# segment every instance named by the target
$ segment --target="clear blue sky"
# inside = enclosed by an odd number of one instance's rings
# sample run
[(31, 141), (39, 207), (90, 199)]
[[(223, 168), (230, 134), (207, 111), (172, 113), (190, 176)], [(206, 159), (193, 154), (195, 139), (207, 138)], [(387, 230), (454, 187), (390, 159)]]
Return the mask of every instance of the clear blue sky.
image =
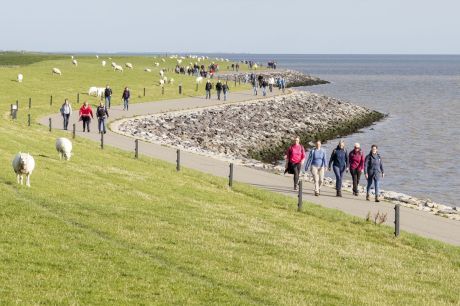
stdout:
[(158, 0), (80, 0), (76, 1), (58, 0), (21, 0), (2, 3), (2, 16), (0, 20), (0, 49), (6, 50), (122, 52), (236, 52), (259, 53), (401, 53), (460, 54), (460, 0), (264, 0), (236, 0), (226, 1), (192, 0), (186, 1)]

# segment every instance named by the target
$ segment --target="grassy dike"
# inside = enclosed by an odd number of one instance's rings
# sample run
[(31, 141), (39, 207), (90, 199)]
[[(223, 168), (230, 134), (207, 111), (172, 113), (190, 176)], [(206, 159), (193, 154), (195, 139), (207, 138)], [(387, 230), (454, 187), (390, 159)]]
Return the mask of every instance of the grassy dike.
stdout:
[[(0, 304), (226, 304), (230, 305), (267, 304), (455, 304), (460, 303), (458, 284), (460, 280), (460, 248), (405, 233), (395, 240), (389, 227), (371, 225), (362, 219), (307, 203), (301, 213), (297, 212), (294, 199), (236, 183), (233, 190), (228, 189), (226, 180), (186, 169), (176, 172), (174, 165), (142, 156), (136, 161), (130, 153), (108, 147), (101, 151), (96, 143), (78, 137), (74, 142), (74, 156), (70, 162), (60, 162), (54, 148), (55, 137), (68, 135), (58, 131), (49, 133), (45, 127), (34, 124), (27, 126), (22, 114), (16, 123), (7, 118), (8, 107), (2, 98), (0, 105), (3, 109), (0, 127)], [(12, 156), (19, 151), (27, 151), (35, 156), (37, 167), (32, 177), (30, 189), (16, 185), (11, 165)], [(44, 115), (51, 109), (44, 104), (35, 114)]]
[[(325, 141), (331, 140), (358, 132), (361, 129), (369, 126), (380, 120), (384, 119), (386, 115), (376, 111), (370, 111), (367, 115), (352, 119), (345, 122), (338, 122), (337, 124), (326, 129), (318, 129), (312, 132), (305, 133), (299, 132), (299, 135), (301, 139), (301, 143), (306, 144), (313, 142), (318, 139)], [(291, 139), (287, 138), (286, 140), (278, 144), (255, 151), (250, 151), (249, 154), (251, 158), (267, 163), (276, 163), (283, 158), (286, 151), (292, 143)]]

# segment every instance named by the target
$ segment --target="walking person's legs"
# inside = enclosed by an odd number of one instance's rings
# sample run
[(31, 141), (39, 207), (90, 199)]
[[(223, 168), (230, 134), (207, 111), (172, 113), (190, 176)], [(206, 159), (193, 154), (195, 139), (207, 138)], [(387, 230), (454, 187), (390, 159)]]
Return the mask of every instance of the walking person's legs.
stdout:
[(322, 184), (323, 185), (325, 173), (325, 169), (324, 167), (320, 167), (318, 170), (318, 194), (320, 194), (321, 188)]
[(351, 169), (350, 172), (352, 177), (353, 187), (353, 194), (356, 195), (358, 194), (358, 189), (359, 179), (360, 171), (359, 173), (358, 169)]
[(370, 201), (370, 192), (374, 178), (372, 177), (374, 176), (368, 175), (367, 181), (366, 194), (366, 200)]
[(318, 196), (319, 194), (319, 178), (318, 167), (312, 166), (311, 168), (311, 172), (313, 177), (314, 185), (314, 190), (315, 196)]
[(337, 166), (333, 166), (333, 170), (336, 178), (336, 194), (337, 196), (341, 196), (342, 178), (343, 172), (341, 168)]
[(67, 122), (66, 121), (67, 119), (66, 114), (63, 114), (63, 129), (66, 130), (66, 129), (67, 123), (66, 125)]
[(299, 182), (299, 176), (301, 169), (301, 164), (299, 163), (293, 165), (294, 173), (293, 179), (294, 181), (294, 190), (297, 190), (297, 186)]
[(379, 175), (375, 175), (374, 178), (375, 197), (375, 202), (380, 202), (379, 198), (380, 192), (380, 179)]

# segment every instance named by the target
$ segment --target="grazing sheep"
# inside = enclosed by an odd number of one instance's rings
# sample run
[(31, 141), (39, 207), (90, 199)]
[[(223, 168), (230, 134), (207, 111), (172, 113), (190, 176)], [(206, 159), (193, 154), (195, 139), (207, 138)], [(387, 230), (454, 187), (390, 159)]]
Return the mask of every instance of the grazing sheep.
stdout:
[(163, 58), (162, 57), (162, 61), (165, 62), (165, 59)]
[(123, 67), (119, 65), (116, 65), (114, 68), (115, 71), (118, 71), (123, 72)]
[(23, 75), (22, 74), (18, 74), (17, 78), (17, 82), (21, 83), (23, 80)]
[(201, 84), (203, 80), (203, 77), (199, 76), (201, 77), (197, 77), (196, 79), (196, 83), (198, 84)]
[(17, 183), (22, 185), (23, 183), (23, 175), (26, 175), (26, 186), (30, 187), (30, 176), (35, 167), (35, 162), (33, 157), (27, 153), (28, 154), (19, 152), (20, 153), (16, 154), (12, 162), (12, 166), (15, 173), (16, 173), (17, 179)]
[(115, 62), (112, 62), (111, 65), (114, 69), (117, 65)]
[(52, 69), (52, 74), (62, 75), (61, 71), (59, 70), (61, 69), (55, 68)]
[(55, 143), (56, 149), (57, 150), (61, 161), (63, 157), (66, 161), (70, 160), (70, 158), (72, 154), (72, 143), (69, 139), (65, 138), (58, 138)]
[(145, 68), (144, 71), (147, 72), (151, 72), (151, 69), (147, 68)]
[(74, 56), (72, 54), (71, 57), (72, 61), (74, 58)]
[(168, 78), (166, 76), (162, 78), (164, 79), (163, 80), (166, 85), (168, 82)]
[(89, 96), (93, 96), (102, 97), (104, 93), (105, 89), (106, 88), (101, 87), (97, 87), (93, 86), (94, 87), (90, 87), (88, 93)]
[(105, 67), (106, 65), (106, 61), (104, 59), (102, 62), (102, 66)]
[(172, 84), (174, 83), (174, 79), (172, 77), (169, 81), (169, 84), (173, 85)]
[(160, 75), (163, 79), (164, 73), (165, 72), (161, 69), (159, 72)]
[(182, 63), (182, 59), (177, 59), (177, 63), (180, 64)]
[(133, 65), (132, 64), (128, 62), (128, 63), (125, 64), (126, 67), (130, 69), (133, 69)]
[(156, 62), (153, 64), (157, 67), (159, 67), (160, 63)]
[(163, 87), (165, 83), (166, 82), (162, 79), (160, 79), (159, 84), (162, 88)]
[(76, 59), (74, 59), (73, 61), (72, 59), (72, 64), (76, 66), (78, 66), (78, 63)]
[(99, 55), (96, 55), (96, 59), (99, 59)]

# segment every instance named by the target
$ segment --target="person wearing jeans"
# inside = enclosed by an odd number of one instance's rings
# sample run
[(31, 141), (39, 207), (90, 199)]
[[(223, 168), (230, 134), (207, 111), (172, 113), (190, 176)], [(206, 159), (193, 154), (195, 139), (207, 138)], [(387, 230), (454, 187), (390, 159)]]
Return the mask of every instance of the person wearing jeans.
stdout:
[(300, 139), (297, 135), (294, 140), (294, 142), (289, 148), (286, 153), (285, 157), (286, 161), (286, 168), (285, 173), (288, 172), (294, 174), (294, 190), (297, 190), (297, 186), (299, 181), (299, 176), (301, 169), (303, 163), (305, 159), (305, 152), (304, 148), (300, 143)]
[(354, 148), (349, 154), (349, 167), (352, 178), (353, 184), (353, 194), (354, 196), (358, 196), (359, 192), (358, 188), (361, 174), (363, 172), (364, 168), (364, 155), (361, 150), (360, 145), (359, 143), (355, 143)]
[(315, 196), (319, 196), (321, 187), (324, 180), (324, 175), (327, 164), (326, 158), (326, 154), (325, 150), (321, 148), (321, 141), (317, 139), (315, 146), (309, 153), (307, 161), (305, 165), (305, 171), (310, 170), (312, 174), (314, 182), (314, 190)]
[(93, 113), (91, 107), (88, 103), (86, 100), (80, 109), (79, 113), (80, 119), (83, 123), (83, 131), (84, 133), (86, 129), (88, 133), (89, 131), (90, 133), (90, 126), (91, 118), (93, 118)]
[(105, 104), (106, 108), (110, 109), (111, 105), (111, 102), (112, 90), (109, 85), (107, 85), (105, 91), (104, 90)]
[(130, 91), (128, 87), (125, 87), (124, 91), (123, 92), (122, 97), (124, 104), (124, 108), (122, 109), (128, 111), (129, 105)]
[(378, 149), (377, 145), (372, 145), (370, 153), (366, 156), (364, 164), (364, 171), (367, 181), (367, 189), (366, 200), (370, 201), (370, 189), (374, 183), (375, 195), (375, 202), (380, 202), (379, 198), (380, 188), (380, 179), (384, 177), (384, 172), (382, 159), (378, 153)]
[(329, 163), (329, 172), (331, 169), (331, 164), (336, 178), (336, 197), (342, 197), (342, 191), (341, 193), (342, 187), (343, 175), (345, 171), (348, 171), (349, 163), (347, 150), (346, 152), (345, 147), (345, 143), (341, 139), (338, 145), (333, 151), (330, 158)]
[(69, 119), (72, 113), (72, 108), (68, 100), (69, 99), (65, 99), (64, 103), (61, 107), (60, 111), (63, 118), (63, 128), (64, 130), (68, 130)]
[(105, 134), (106, 132), (105, 121), (109, 116), (107, 109), (101, 101), (100, 104), (97, 109), (96, 111), (96, 115), (98, 119), (98, 127), (99, 133), (101, 133)]
[(206, 84), (205, 85), (206, 95), (206, 99), (211, 99), (211, 93), (212, 85), (210, 81), (211, 80), (207, 80)]
[(227, 95), (229, 90), (229, 86), (225, 83), (224, 85), (223, 83), (222, 90), (224, 98), (224, 101), (228, 100), (227, 99)]

